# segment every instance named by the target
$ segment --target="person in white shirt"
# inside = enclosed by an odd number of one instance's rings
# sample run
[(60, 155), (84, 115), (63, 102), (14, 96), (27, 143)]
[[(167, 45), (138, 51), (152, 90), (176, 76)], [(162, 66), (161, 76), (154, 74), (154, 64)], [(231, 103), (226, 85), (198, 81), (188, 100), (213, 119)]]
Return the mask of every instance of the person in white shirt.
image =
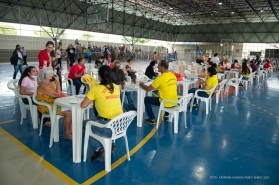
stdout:
[(210, 60), (218, 65), (220, 63), (220, 59), (218, 57), (218, 53), (215, 53), (213, 58)]
[[(26, 95), (31, 96), (31, 100), (33, 94), (36, 90), (37, 86), (37, 80), (38, 73), (37, 68), (33, 66), (28, 66), (24, 71), (19, 81), (19, 85), (20, 89), (19, 93), (22, 95)], [(28, 102), (27, 98), (24, 98), (22, 99), (25, 104), (28, 104)], [(34, 102), (33, 103), (34, 105)]]
[(27, 61), (27, 52), (23, 46), (21, 50), (23, 57), (23, 65), (24, 65), (28, 66)]

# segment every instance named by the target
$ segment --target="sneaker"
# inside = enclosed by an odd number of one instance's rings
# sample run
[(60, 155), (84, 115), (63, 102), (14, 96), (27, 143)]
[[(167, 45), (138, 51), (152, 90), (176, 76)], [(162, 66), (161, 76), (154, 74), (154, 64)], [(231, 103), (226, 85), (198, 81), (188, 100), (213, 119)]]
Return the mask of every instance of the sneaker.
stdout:
[(104, 155), (104, 151), (102, 148), (97, 151), (94, 151), (94, 152), (90, 159), (92, 160), (90, 161), (95, 161)]
[(115, 143), (112, 143), (112, 149), (111, 150), (112, 152), (116, 150), (117, 149), (117, 145), (116, 147)]
[(193, 107), (195, 109), (199, 108), (198, 107), (198, 104), (194, 104)]
[(131, 111), (137, 111), (137, 108), (133, 107), (134, 108), (130, 108)]
[(149, 123), (147, 124), (155, 125), (157, 123), (155, 121), (149, 118), (144, 120), (146, 121), (145, 122)]
[(163, 119), (166, 121), (168, 121), (170, 117), (169, 115), (165, 115)]

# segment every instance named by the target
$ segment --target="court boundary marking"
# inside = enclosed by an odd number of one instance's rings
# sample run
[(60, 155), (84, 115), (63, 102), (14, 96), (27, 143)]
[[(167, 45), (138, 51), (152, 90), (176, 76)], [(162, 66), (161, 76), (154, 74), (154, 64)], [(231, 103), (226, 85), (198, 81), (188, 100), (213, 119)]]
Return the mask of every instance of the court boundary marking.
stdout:
[[(63, 172), (46, 160), (37, 154), (37, 153), (21, 142), (11, 134), (7, 131), (4, 128), (0, 127), (0, 132), (2, 133), (9, 139), (25, 152), (31, 156), (38, 162), (40, 163), (47, 168), (56, 175), (69, 184), (79, 184), (79, 183), (74, 180), (69, 176)], [(156, 124), (154, 127), (133, 149), (129, 151), (130, 153), (130, 157), (135, 154), (138, 150), (146, 144), (156, 132), (157, 131)], [(84, 185), (92, 184), (94, 183), (103, 177), (110, 172), (106, 172), (105, 169), (104, 169), (88, 179), (82, 183), (80, 184)], [(127, 154), (125, 154), (111, 165), (111, 171), (118, 167), (120, 165), (127, 160)], [(0, 124), (8, 123), (12, 122), (16, 122), (16, 120), (9, 120), (4, 122), (0, 122)], [(160, 125), (162, 121), (162, 116), (158, 124)]]

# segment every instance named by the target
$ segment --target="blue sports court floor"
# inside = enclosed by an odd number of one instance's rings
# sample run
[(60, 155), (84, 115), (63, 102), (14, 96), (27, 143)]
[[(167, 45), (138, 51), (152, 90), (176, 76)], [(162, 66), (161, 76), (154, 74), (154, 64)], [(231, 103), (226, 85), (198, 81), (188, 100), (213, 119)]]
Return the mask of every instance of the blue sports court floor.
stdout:
[[(187, 129), (185, 129), (182, 115), (180, 115), (178, 135), (173, 133), (173, 124), (164, 121), (158, 129), (145, 123), (142, 128), (136, 127), (136, 118), (127, 131), (131, 156), (131, 160), (127, 161), (125, 157), (125, 150), (124, 139), (116, 140), (117, 150), (112, 153), (112, 170), (109, 174), (104, 171), (104, 158), (94, 162), (90, 162), (91, 150), (88, 151), (88, 161), (76, 164), (72, 162), (72, 145), (70, 141), (63, 139), (63, 132), (60, 133), (60, 141), (51, 148), (48, 147), (49, 143), (50, 128), (44, 126), (42, 136), (38, 136), (38, 129), (32, 129), (30, 113), (24, 121), (23, 125), (19, 125), (20, 119), (19, 105), (13, 115), (13, 106), (14, 94), (5, 86), (12, 77), (13, 67), (7, 64), (0, 64), (0, 71), (2, 75), (0, 82), (0, 133), (12, 141), (13, 145), (31, 156), (33, 164), (40, 163), (46, 168), (57, 176), (66, 184), (75, 184), (124, 185), (128, 184), (147, 185), (159, 184), (164, 185), (182, 185), (199, 185), (204, 184), (209, 185), (224, 184), (233, 185), (237, 184), (250, 185), (278, 185), (279, 179), (279, 111), (279, 73), (274, 71), (273, 75), (259, 85), (255, 84), (247, 90), (241, 88), (238, 97), (232, 94), (222, 98), (218, 105), (213, 98), (212, 111), (206, 116), (204, 105), (202, 105), (191, 113), (187, 111)], [(23, 170), (33, 171), (34, 175), (39, 174), (41, 169), (28, 169), (28, 164), (23, 161), (17, 166)], [(1, 184), (9, 184), (11, 178), (17, 174), (4, 177), (4, 169), (0, 168)], [(5, 145), (1, 149), (1, 153), (9, 154), (12, 150)], [(30, 184), (41, 184), (30, 179), (23, 179)], [(14, 165), (12, 159), (9, 164)], [(155, 107), (154, 112), (159, 112)]]

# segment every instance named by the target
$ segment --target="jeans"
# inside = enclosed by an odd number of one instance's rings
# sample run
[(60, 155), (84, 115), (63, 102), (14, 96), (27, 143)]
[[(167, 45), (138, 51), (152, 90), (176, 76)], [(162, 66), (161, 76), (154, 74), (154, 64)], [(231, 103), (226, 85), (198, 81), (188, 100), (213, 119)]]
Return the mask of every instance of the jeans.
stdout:
[[(95, 126), (91, 126), (92, 132), (97, 135), (104, 137), (109, 138), (112, 136), (112, 132), (111, 129), (107, 128), (100, 128)], [(101, 147), (102, 149), (102, 144), (98, 141), (92, 137), (89, 137), (89, 142), (94, 151), (99, 150)], [(100, 118), (98, 122), (102, 124), (105, 124), (109, 121), (106, 121)]]
[(78, 95), (81, 87), (83, 84), (80, 79), (72, 79), (73, 81), (74, 86), (75, 84), (76, 90), (76, 95)]
[(144, 101), (145, 105), (145, 109), (147, 114), (150, 119), (154, 120), (155, 118), (155, 116), (152, 110), (152, 106), (150, 105), (160, 106), (160, 104), (159, 97), (145, 97)]
[(87, 56), (88, 63), (91, 63), (91, 56)]
[(14, 65), (14, 70), (13, 79), (16, 79), (16, 77), (19, 70), (22, 75), (22, 65), (20, 63), (16, 65)]
[[(134, 95), (133, 97), (134, 93), (132, 91), (128, 92), (130, 91), (126, 91), (125, 94), (125, 95), (127, 98), (128, 105), (127, 103), (126, 105), (124, 101), (124, 109), (127, 110), (136, 110), (134, 103)], [(122, 99), (123, 95), (122, 91), (120, 96), (121, 100), (122, 101), (123, 101)]]
[[(205, 97), (209, 97), (209, 94), (205, 93), (207, 92), (201, 91), (203, 92), (198, 92), (198, 96)], [(199, 88), (193, 88), (189, 90), (188, 93), (188, 94), (191, 93), (195, 94), (196, 90), (199, 90)], [(194, 99), (194, 104), (196, 104), (196, 99)]]

